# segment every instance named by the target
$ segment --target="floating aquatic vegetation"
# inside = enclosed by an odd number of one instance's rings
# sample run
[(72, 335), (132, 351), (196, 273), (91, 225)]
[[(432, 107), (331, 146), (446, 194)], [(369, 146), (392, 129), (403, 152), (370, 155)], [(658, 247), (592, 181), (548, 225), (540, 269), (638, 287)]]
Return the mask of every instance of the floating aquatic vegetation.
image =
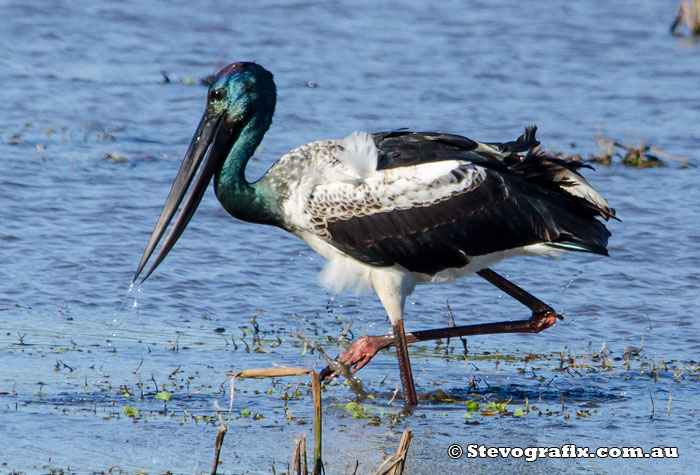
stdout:
[(462, 415), (462, 418), (467, 419), (471, 419), (477, 414), (488, 417), (497, 415), (504, 416), (512, 415), (514, 416), (521, 417), (525, 414), (522, 408), (518, 408), (511, 411), (509, 410), (508, 405), (512, 400), (512, 396), (509, 400), (501, 402), (497, 401), (491, 401), (479, 403), (480, 396), (476, 394), (471, 395), (476, 398), (466, 401), (466, 408), (467, 412)]
[(156, 400), (157, 399), (165, 401), (169, 401), (173, 398), (172, 397), (171, 393), (164, 391), (160, 391), (162, 392), (159, 392), (154, 396)]
[(172, 81), (169, 75), (166, 71), (161, 71), (161, 75), (163, 76), (163, 81), (162, 79), (161, 84), (180, 83), (180, 84), (193, 85), (195, 84), (195, 80), (191, 77), (178, 78), (173, 80)]
[[(162, 70), (161, 74), (163, 78), (160, 84), (166, 84), (177, 83), (189, 85), (193, 85), (197, 83), (194, 78), (188, 77), (172, 79), (166, 71)], [(214, 80), (215, 74), (212, 73), (202, 77), (198, 81), (200, 85), (210, 86)], [(213, 71), (218, 71), (222, 68), (223, 64), (220, 60), (213, 66)]]
[(128, 162), (127, 158), (120, 154), (115, 152), (116, 153), (105, 152), (105, 155), (103, 156), (103, 160), (108, 161), (110, 161), (115, 163), (119, 163)]
[(555, 153), (556, 156), (565, 160), (576, 160), (586, 162), (592, 162), (605, 165), (611, 165), (618, 161), (623, 165), (635, 168), (643, 168), (664, 166), (666, 164), (664, 159), (678, 162), (684, 167), (688, 167), (689, 163), (685, 158), (672, 155), (668, 153), (661, 151), (658, 147), (646, 145), (641, 138), (636, 145), (624, 145), (617, 141), (601, 136), (599, 132), (596, 137), (596, 141), (600, 149), (600, 154), (590, 154), (588, 160), (578, 154), (566, 154), (562, 152)]
[[(465, 377), (439, 383), (445, 388), (434, 390), (428, 377), (423, 387), (431, 390), (413, 415), (408, 418), (400, 416), (389, 400), (397, 378), (366, 378), (367, 391), (376, 393), (374, 400), (357, 398), (339, 380), (317, 390), (326, 399), (325, 426), (352, 426), (357, 430), (391, 432), (397, 441), (405, 424), (423, 425), (427, 422), (463, 430), (463, 425), (502, 427), (538, 424), (537, 419), (550, 418), (567, 425), (598, 427), (603, 423), (624, 424), (623, 420), (652, 419), (665, 421), (673, 415), (674, 423), (696, 422), (695, 408), (688, 395), (700, 385), (700, 363), (650, 356), (643, 334), (641, 340), (614, 342), (576, 352), (564, 346), (557, 352), (537, 353), (524, 349), (503, 348), (463, 353), (461, 342), (454, 341), (433, 350), (433, 345), (416, 345), (413, 351), (425, 358), (442, 358), (453, 368), (463, 364), (466, 369)], [(226, 388), (212, 385), (186, 365), (166, 368), (142, 378), (157, 367), (148, 367), (149, 359), (134, 362), (125, 380), (94, 367), (89, 369), (80, 364), (79, 357), (95, 350), (73, 341), (39, 345), (34, 338), (19, 333), (10, 335), (12, 343), (5, 351), (27, 354), (31, 351), (51, 357), (50, 362), (70, 387), (80, 388), (80, 394), (65, 394), (56, 381), (38, 382), (24, 402), (28, 405), (41, 404), (67, 414), (83, 412), (107, 420), (138, 425), (157, 420), (180, 426), (195, 425), (223, 442), (216, 428), (221, 419), (226, 423), (229, 405), (213, 412), (209, 409), (211, 397), (227, 393)], [(299, 369), (282, 367), (242, 375), (274, 378), (269, 388), (249, 382), (255, 390), (239, 389), (237, 407), (232, 408), (232, 427), (243, 428), (256, 436), (288, 431), (282, 454), (271, 457), (279, 473), (304, 473), (305, 442), (299, 448), (301, 471), (290, 470), (288, 450), (297, 450), (294, 435), (302, 432), (292, 428), (313, 423), (312, 388), (305, 375), (297, 376)], [(242, 353), (246, 350), (237, 335), (242, 334), (251, 349), (260, 346), (269, 349), (281, 341), (300, 350), (306, 342), (287, 330), (265, 326), (266, 320), (259, 317), (235, 334), (239, 347), (235, 350), (225, 330), (229, 345), (225, 351)], [(349, 463), (346, 473), (372, 473), (382, 460), (363, 458), (366, 445), (344, 459)], [(324, 330), (308, 341), (308, 353), (320, 351), (315, 347), (330, 333), (336, 335), (348, 325), (339, 321), (335, 327)], [(23, 403), (23, 396), (13, 388), (0, 393), (0, 401)], [(222, 471), (242, 462), (229, 459), (230, 448), (218, 447), (227, 459), (219, 467)], [(180, 353), (199, 351), (189, 345), (185, 334), (179, 341)], [(160, 354), (168, 355), (173, 341), (165, 340), (160, 343)], [(159, 393), (172, 395), (166, 409)], [(310, 448), (306, 471), (313, 472)], [(336, 445), (339, 439), (327, 436), (327, 444)], [(387, 446), (380, 448), (388, 454), (395, 452)], [(124, 411), (127, 405), (139, 412)], [(209, 330), (219, 328), (213, 321)], [(63, 361), (75, 369), (73, 374)], [(272, 408), (266, 401), (276, 401)], [(315, 363), (323, 366), (323, 358)]]

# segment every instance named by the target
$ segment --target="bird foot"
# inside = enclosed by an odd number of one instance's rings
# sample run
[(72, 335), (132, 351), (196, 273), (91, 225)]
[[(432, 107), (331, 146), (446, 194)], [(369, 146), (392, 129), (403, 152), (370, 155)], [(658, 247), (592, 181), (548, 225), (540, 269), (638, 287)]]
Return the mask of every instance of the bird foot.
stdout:
[(382, 349), (393, 344), (394, 340), (393, 335), (388, 335), (372, 336), (366, 335), (357, 339), (341, 354), (328, 366), (321, 371), (320, 376), (326, 383), (340, 374), (353, 374), (369, 363), (374, 356)]
[(523, 332), (530, 333), (538, 333), (551, 327), (556, 323), (557, 319), (563, 319), (563, 316), (557, 314), (554, 310), (548, 307), (540, 312), (533, 312), (531, 318), (526, 321), (525, 326), (527, 328), (523, 328)]

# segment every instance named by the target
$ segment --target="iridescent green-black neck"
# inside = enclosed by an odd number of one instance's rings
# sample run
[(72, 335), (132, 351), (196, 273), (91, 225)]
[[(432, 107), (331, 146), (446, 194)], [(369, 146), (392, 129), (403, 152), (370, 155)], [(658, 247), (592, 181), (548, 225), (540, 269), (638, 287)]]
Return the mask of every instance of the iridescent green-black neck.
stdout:
[(249, 183), (245, 177), (245, 168), (272, 122), (276, 101), (276, 90), (271, 72), (254, 63), (234, 63), (218, 73), (210, 87), (206, 114), (222, 115), (221, 127), (227, 129), (234, 141), (220, 170), (215, 172), (214, 181), (216, 196), (228, 213), (235, 217), (246, 221), (280, 226), (282, 222), (282, 214), (275, 195), (264, 181)]

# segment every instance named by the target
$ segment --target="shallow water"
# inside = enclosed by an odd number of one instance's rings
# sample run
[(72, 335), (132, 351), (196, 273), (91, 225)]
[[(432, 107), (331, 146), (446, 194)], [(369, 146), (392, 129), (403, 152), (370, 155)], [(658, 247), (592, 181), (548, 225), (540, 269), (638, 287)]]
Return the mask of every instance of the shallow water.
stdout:
[[(232, 221), (209, 192), (178, 246), (143, 287), (124, 294), (203, 108), (206, 89), (197, 82), (219, 63), (255, 59), (274, 73), (279, 93), (276, 119), (248, 173), (255, 179), (285, 151), (312, 140), (343, 137), (354, 130), (438, 129), (488, 141), (515, 139), (527, 123), (537, 123), (542, 144), (587, 155), (596, 151), (595, 130), (627, 144), (640, 138), (696, 165), (700, 136), (700, 45), (667, 35), (677, 5), (650, 1), (537, 4), (495, 2), (407, 2), (257, 2), (234, 6), (213, 2), (118, 2), (106, 6), (93, 2), (0, 2), (0, 167), (0, 463), (4, 471), (40, 472), (59, 467), (81, 472), (110, 470), (187, 473), (210, 470), (216, 431), (215, 402), (228, 407), (226, 370), (279, 365), (324, 367), (317, 353), (304, 352), (299, 333), (335, 355), (344, 317), (354, 336), (387, 332), (389, 325), (375, 296), (330, 295), (315, 284), (322, 261), (298, 240), (275, 229)], [(407, 471), (420, 474), (428, 467), (444, 472), (569, 471), (620, 473), (638, 471), (692, 472), (697, 448), (700, 341), (698, 167), (683, 168), (671, 161), (668, 167), (642, 170), (603, 165), (586, 175), (616, 209), (623, 222), (611, 222), (610, 259), (572, 254), (559, 261), (525, 259), (503, 262), (494, 268), (563, 312), (567, 318), (542, 334), (471, 337), (465, 360), (461, 343), (416, 345), (412, 359), (419, 393), (441, 389), (462, 401), (422, 404), (411, 418), (393, 420), (400, 404), (389, 402), (399, 377), (393, 353), (381, 354), (359, 375), (376, 400), (368, 402), (380, 425), (347, 416), (344, 407), (354, 396), (342, 383), (328, 385), (324, 394), (324, 453), (328, 473), (339, 473), (360, 459), (360, 473), (371, 472), (395, 449), (404, 426), (414, 431)], [(301, 380), (300, 394), (288, 403), (290, 422), (286, 420), (282, 395), (295, 393), (297, 379), (237, 382), (232, 426), (223, 444), (222, 473), (285, 471), (296, 434), (311, 430), (313, 412), (308, 381)], [(527, 312), (478, 278), (450, 286), (422, 286), (411, 296), (406, 317), (408, 330), (448, 325), (447, 299), (458, 323), (523, 318)], [(672, 460), (550, 459), (529, 463), (519, 459), (448, 459), (450, 443), (522, 446), (677, 446), (681, 457)], [(521, 416), (465, 415), (464, 400), (509, 401), (510, 411), (527, 409), (525, 398), (534, 409)], [(605, 343), (612, 370), (592, 357)], [(255, 315), (263, 338), (256, 353), (251, 320)], [(173, 396), (167, 403), (153, 396), (163, 389)], [(125, 405), (141, 411), (134, 419), (123, 414)], [(263, 418), (240, 417), (243, 408)]]

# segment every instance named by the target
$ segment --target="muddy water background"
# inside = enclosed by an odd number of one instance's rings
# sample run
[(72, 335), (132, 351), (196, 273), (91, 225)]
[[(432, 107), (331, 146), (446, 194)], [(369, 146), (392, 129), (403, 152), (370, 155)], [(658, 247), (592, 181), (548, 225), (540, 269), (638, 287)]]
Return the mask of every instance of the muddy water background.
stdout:
[[(299, 333), (337, 355), (341, 314), (355, 335), (383, 333), (389, 328), (376, 296), (330, 295), (315, 284), (322, 262), (301, 242), (277, 230), (235, 222), (224, 213), (210, 191), (179, 244), (147, 284), (123, 296), (203, 107), (206, 89), (197, 82), (220, 62), (255, 60), (274, 72), (279, 94), (275, 121), (248, 172), (255, 179), (283, 152), (311, 140), (342, 137), (355, 130), (375, 131), (402, 127), (450, 131), (481, 140), (513, 140), (527, 123), (536, 122), (542, 143), (566, 151), (572, 142), (583, 155), (596, 151), (595, 131), (624, 142), (640, 137), (696, 164), (700, 138), (700, 45), (667, 35), (676, 2), (438, 2), (249, 2), (0, 2), (0, 461), (3, 471), (47, 472), (49, 465), (83, 472), (109, 470), (188, 473), (211, 469), (215, 403), (228, 404), (221, 387), (227, 370), (283, 364), (322, 367), (318, 354), (302, 353)], [(420, 393), (440, 388), (457, 398), (508, 401), (510, 409), (525, 409), (525, 398), (539, 409), (523, 416), (463, 418), (465, 405), (445, 402), (421, 405), (411, 419), (392, 421), (399, 404), (387, 405), (399, 378), (393, 352), (380, 355), (361, 374), (382, 423), (348, 417), (343, 406), (354, 397), (345, 385), (333, 384), (324, 393), (327, 473), (340, 473), (359, 458), (361, 473), (373, 470), (395, 447), (405, 425), (415, 432), (407, 469), (415, 474), (436, 466), (440, 472), (578, 469), (621, 474), (631, 470), (691, 473), (697, 452), (700, 341), (698, 169), (672, 166), (645, 170), (600, 166), (588, 177), (617, 210), (623, 221), (611, 223), (610, 259), (571, 254), (559, 262), (526, 259), (501, 263), (495, 268), (566, 314), (566, 320), (540, 335), (470, 337), (466, 361), (461, 343), (431, 344), (414, 347), (413, 364)], [(307, 380), (288, 407), (293, 420), (287, 424), (282, 397), (295, 391), (296, 380), (239, 383), (233, 415), (246, 408), (263, 418), (236, 417), (224, 445), (222, 471), (228, 473), (284, 471), (295, 434), (311, 430), (312, 408)], [(526, 311), (477, 278), (451, 286), (420, 287), (407, 306), (408, 330), (448, 325), (447, 298), (458, 323), (523, 318)], [(524, 446), (679, 446), (680, 458), (672, 461), (594, 459), (582, 460), (449, 460), (445, 453), (450, 443)], [(266, 353), (252, 351), (251, 318), (256, 315)], [(591, 359), (604, 343), (614, 370), (606, 371)], [(154, 398), (156, 384), (173, 395), (168, 403)], [(626, 369), (624, 352), (643, 344)], [(136, 419), (123, 415), (127, 404), (141, 411)], [(585, 355), (592, 368), (570, 368)], [(167, 71), (172, 83), (163, 85), (160, 70)]]

